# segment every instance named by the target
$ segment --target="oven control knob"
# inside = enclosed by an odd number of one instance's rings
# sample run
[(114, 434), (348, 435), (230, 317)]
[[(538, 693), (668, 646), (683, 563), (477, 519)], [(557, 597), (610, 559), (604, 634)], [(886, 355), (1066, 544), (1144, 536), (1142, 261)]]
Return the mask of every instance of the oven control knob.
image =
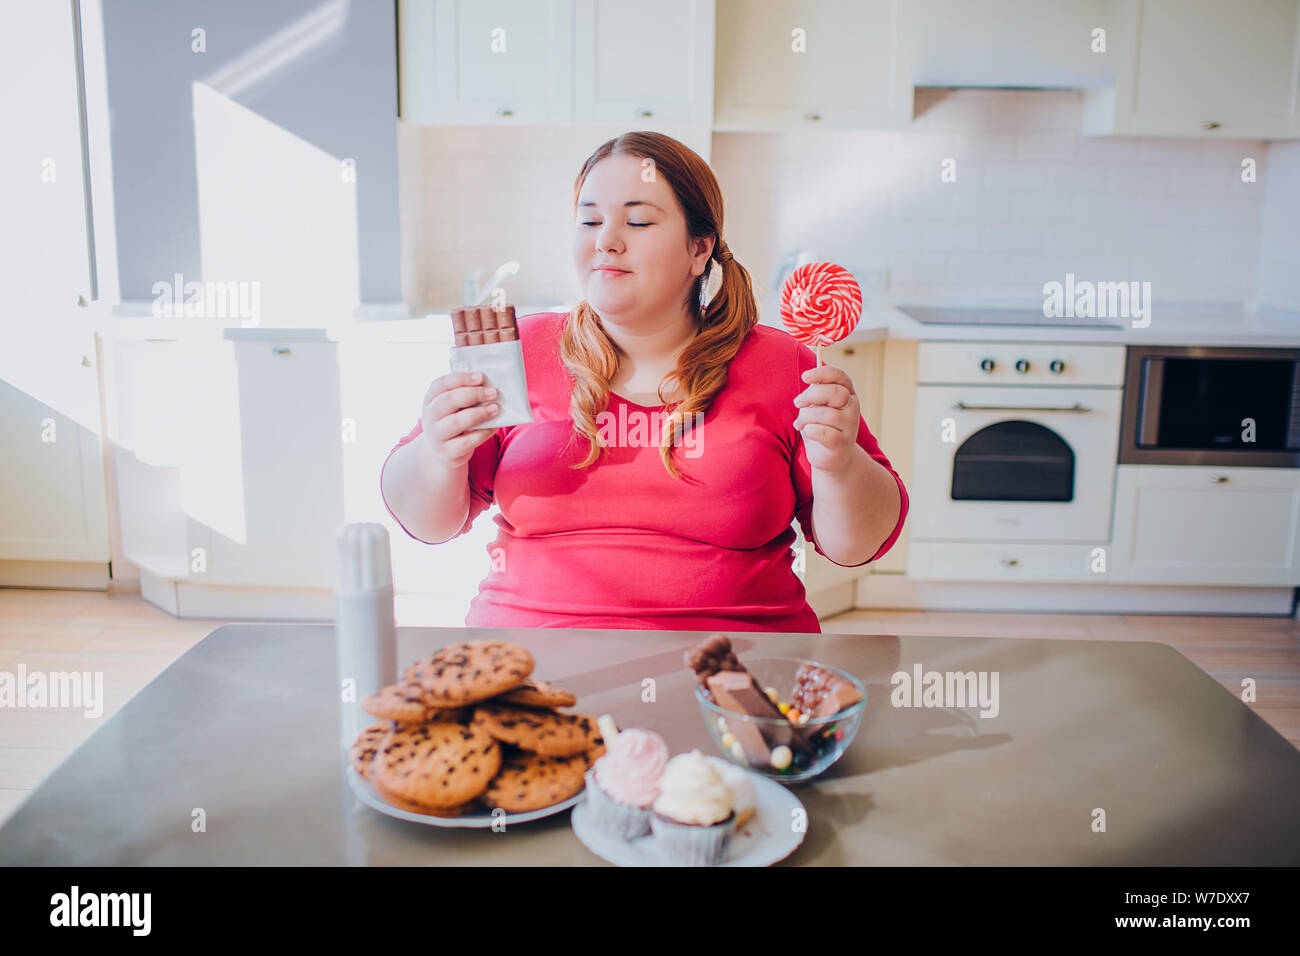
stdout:
[(1021, 359), (1016, 362), (1015, 367), (1018, 373), (1024, 374), (1028, 372), (1031, 364), (1025, 359)]
[(1064, 362), (1059, 359), (1053, 359), (1049, 365), (1050, 371), (1054, 374), (1061, 374), (1064, 369)]
[(985, 373), (990, 373), (994, 370), (995, 364), (994, 360), (990, 358), (986, 358), (981, 361), (980, 366)]

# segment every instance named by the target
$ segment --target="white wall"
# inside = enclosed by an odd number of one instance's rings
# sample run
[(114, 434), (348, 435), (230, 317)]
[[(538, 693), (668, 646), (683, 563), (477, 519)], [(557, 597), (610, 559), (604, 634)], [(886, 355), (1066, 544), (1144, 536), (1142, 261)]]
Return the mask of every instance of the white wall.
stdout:
[(1263, 305), (1300, 312), (1300, 142), (1271, 143), (1267, 170), (1264, 175), (1266, 186), (1266, 199), (1263, 218), (1259, 270), (1259, 303)]
[[(1002, 299), (1041, 298), (1041, 283), (1073, 272), (1080, 278), (1151, 280), (1155, 300), (1245, 302), (1255, 299), (1268, 146), (1264, 142), (1080, 137), (1080, 92), (964, 89), (918, 89), (915, 119), (908, 130), (714, 134), (713, 161), (727, 204), (724, 235), (738, 258), (751, 271), (769, 322), (775, 297), (771, 289), (782, 257), (804, 246), (855, 271), (889, 268), (893, 284), (885, 297), (900, 301), (933, 296)], [(404, 232), (417, 241), (406, 249), (410, 290), (420, 290), (439, 309), (458, 305), (463, 272), (518, 257), (523, 270), (506, 286), (514, 302), (574, 298), (577, 291), (569, 258), (571, 185), (588, 153), (618, 130), (426, 128), (404, 130), (401, 165)], [(1257, 183), (1241, 183), (1241, 159), (1256, 157), (1262, 174)], [(938, 164), (947, 156), (957, 160), (957, 182), (941, 183)]]

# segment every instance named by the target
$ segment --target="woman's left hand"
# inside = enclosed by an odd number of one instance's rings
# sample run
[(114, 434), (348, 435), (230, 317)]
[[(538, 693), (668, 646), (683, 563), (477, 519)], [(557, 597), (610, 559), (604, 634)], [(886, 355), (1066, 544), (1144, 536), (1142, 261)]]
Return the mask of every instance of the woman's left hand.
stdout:
[(793, 400), (799, 410), (794, 423), (804, 438), (806, 455), (812, 468), (835, 474), (845, 468), (860, 449), (856, 441), (861, 414), (859, 401), (848, 374), (834, 366), (824, 365), (804, 371), (802, 378), (809, 386)]

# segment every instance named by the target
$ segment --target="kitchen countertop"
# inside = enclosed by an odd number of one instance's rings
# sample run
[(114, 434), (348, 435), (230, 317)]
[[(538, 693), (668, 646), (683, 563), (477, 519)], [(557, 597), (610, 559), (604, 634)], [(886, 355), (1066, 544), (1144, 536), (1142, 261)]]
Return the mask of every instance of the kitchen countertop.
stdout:
[[(848, 343), (896, 339), (928, 341), (967, 341), (1053, 343), (1058, 342), (1159, 346), (1300, 347), (1300, 314), (1274, 310), (1249, 311), (1238, 304), (1185, 304), (1165, 306), (1157, 303), (1150, 312), (1146, 328), (1132, 328), (1132, 320), (1107, 319), (1122, 324), (1118, 328), (923, 324), (894, 305), (867, 306), (858, 327), (843, 342)], [(1019, 302), (1015, 308), (1035, 308), (1035, 303)], [(967, 303), (947, 303), (952, 308), (969, 308)]]
[[(1130, 320), (1111, 320), (1124, 323), (1118, 328), (1072, 328), (1068, 327), (945, 325), (919, 323), (893, 304), (867, 304), (857, 327), (841, 345), (886, 340), (1024, 342), (1076, 342), (1103, 344), (1252, 347), (1300, 347), (1300, 313), (1261, 308), (1253, 311), (1240, 304), (1154, 304), (1147, 328), (1133, 328)], [(254, 328), (230, 327), (224, 319), (154, 317), (146, 305), (116, 309), (110, 322), (98, 331), (113, 338), (142, 338), (229, 339), (266, 338), (278, 340), (312, 339), (345, 342), (378, 342), (405, 341), (453, 345), (450, 317), (441, 313), (412, 318), (371, 318), (318, 327), (277, 327), (270, 323)], [(980, 303), (977, 307), (1041, 308), (1041, 299)], [(972, 301), (925, 302), (917, 299), (908, 304), (970, 308)], [(518, 315), (557, 310), (559, 306), (518, 306)], [(764, 314), (762, 323), (781, 327), (779, 316)]]
[[(1161, 643), (873, 635), (741, 633), (732, 637), (739, 656), (806, 656), (849, 669), (869, 686), (862, 728), (843, 758), (821, 778), (793, 789), (808, 810), (807, 838), (781, 865), (1300, 865), (1300, 753), (1240, 700), (1171, 648)], [(605, 865), (572, 834), (568, 812), (495, 832), (431, 827), (390, 818), (359, 802), (346, 781), (333, 627), (325, 624), (234, 624), (218, 627), (115, 713), (43, 782), (0, 829), (0, 865)], [(675, 753), (697, 747), (713, 753), (681, 655), (707, 634), (634, 630), (535, 629), (398, 628), (399, 667), (448, 642), (486, 638), (513, 640), (534, 652), (537, 675), (573, 689), (581, 712), (613, 714), (621, 726), (658, 730)], [(923, 671), (987, 671), (998, 676), (998, 713), (981, 718), (978, 708), (894, 707), (892, 673)], [(191, 830), (195, 808), (205, 811), (206, 832)], [(655, 678), (655, 701), (642, 700), (644, 679)]]

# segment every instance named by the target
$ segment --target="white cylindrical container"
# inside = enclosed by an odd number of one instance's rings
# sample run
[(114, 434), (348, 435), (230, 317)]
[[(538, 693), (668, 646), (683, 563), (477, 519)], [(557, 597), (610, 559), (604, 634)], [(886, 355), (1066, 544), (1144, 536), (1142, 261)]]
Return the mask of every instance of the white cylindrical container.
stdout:
[(360, 710), (360, 701), (380, 688), (397, 681), (397, 648), (389, 537), (385, 526), (375, 523), (344, 525), (337, 534), (336, 619), (335, 632), (339, 678), (341, 743), (344, 748), (349, 748), (362, 728), (377, 719)]

